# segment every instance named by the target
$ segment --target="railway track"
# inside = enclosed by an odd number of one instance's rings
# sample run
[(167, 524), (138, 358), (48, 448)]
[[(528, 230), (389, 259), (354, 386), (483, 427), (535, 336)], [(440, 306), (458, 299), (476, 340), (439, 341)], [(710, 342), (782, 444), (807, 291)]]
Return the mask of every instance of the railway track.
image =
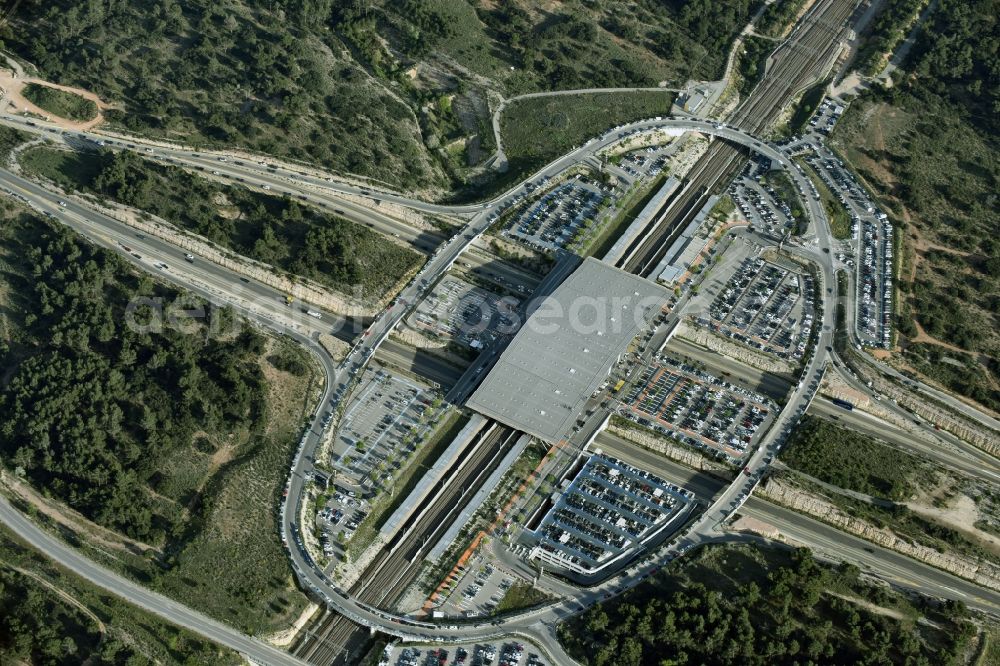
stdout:
[[(490, 441), (473, 453), (474, 459), (457, 473), (456, 477), (409, 529), (402, 529), (400, 540), (391, 542), (375, 559), (350, 592), (362, 602), (384, 607), (396, 602), (418, 573), (424, 550), (439, 539), (460, 507), (461, 499), (478, 488), (476, 481), (482, 482), (518, 433), (508, 428), (498, 428), (490, 437)], [(775, 110), (781, 108), (791, 96), (815, 79), (818, 67), (834, 57), (848, 18), (857, 7), (858, 0), (817, 0), (786, 40), (772, 53), (766, 73), (747, 99), (737, 107), (727, 122), (753, 134), (759, 134), (771, 122)], [(636, 252), (621, 262), (621, 268), (645, 276), (661, 259), (675, 236), (700, 209), (709, 195), (733, 177), (748, 155), (748, 150), (717, 140), (693, 167), (682, 192), (669, 203), (668, 213), (649, 231)], [(295, 647), (294, 654), (318, 665), (347, 664), (358, 646), (366, 642), (370, 631), (329, 610)]]
[[(770, 56), (770, 63), (764, 76), (751, 93), (732, 113), (727, 123), (753, 134), (760, 134), (772, 121), (774, 112), (779, 109), (796, 93), (815, 79), (821, 66), (835, 56), (840, 37), (847, 27), (847, 20), (858, 6), (858, 0), (817, 0), (788, 37)], [(670, 210), (655, 227), (651, 228), (638, 250), (618, 265), (625, 270), (647, 277), (657, 266), (676, 236), (702, 208), (710, 195), (716, 192), (733, 178), (748, 154), (747, 150), (722, 141), (715, 141), (693, 167), (681, 193), (670, 202)]]
[[(498, 424), (473, 452), (471, 456), (424, 511), (417, 514), (401, 526), (397, 534), (382, 550), (350, 589), (350, 593), (364, 603), (383, 608), (393, 605), (417, 576), (427, 551), (441, 538), (464, 505), (462, 500), (476, 493), (520, 435), (516, 430)], [(292, 651), (297, 656), (317, 665), (350, 664), (353, 652), (369, 638), (370, 631), (331, 611), (327, 611)]]

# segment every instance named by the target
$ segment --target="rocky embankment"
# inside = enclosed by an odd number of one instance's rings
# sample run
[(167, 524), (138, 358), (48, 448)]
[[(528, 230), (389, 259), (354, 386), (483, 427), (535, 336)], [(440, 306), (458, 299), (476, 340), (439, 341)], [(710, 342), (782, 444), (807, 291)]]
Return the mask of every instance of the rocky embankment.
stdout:
[(721, 462), (706, 457), (692, 448), (677, 444), (665, 438), (650, 432), (613, 423), (606, 429), (611, 433), (633, 442), (649, 450), (659, 453), (672, 460), (697, 470), (713, 472), (720, 476), (732, 478), (734, 474), (733, 468)]
[(941, 552), (930, 547), (914, 543), (888, 529), (878, 527), (864, 520), (851, 516), (822, 498), (774, 478), (760, 486), (757, 492), (758, 496), (819, 519), (840, 529), (885, 548), (913, 558), (988, 588), (1000, 591), (1000, 567), (995, 564), (956, 553)]

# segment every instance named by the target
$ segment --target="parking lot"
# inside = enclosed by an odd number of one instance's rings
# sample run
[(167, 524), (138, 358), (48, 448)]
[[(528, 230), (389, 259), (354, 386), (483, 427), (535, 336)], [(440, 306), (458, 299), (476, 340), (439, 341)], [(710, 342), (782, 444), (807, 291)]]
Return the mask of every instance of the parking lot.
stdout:
[[(673, 141), (667, 145), (648, 146), (602, 158), (592, 157), (589, 162), (593, 175), (575, 175), (546, 192), (538, 199), (524, 207), (500, 233), (539, 251), (551, 252), (560, 249), (571, 249), (585, 247), (601, 232), (602, 225), (619, 212), (616, 207), (621, 196), (644, 180), (656, 177), (663, 171), (677, 147)], [(610, 178), (606, 184), (596, 177), (598, 169)], [(543, 179), (540, 183), (543, 188), (548, 179)]]
[(862, 220), (857, 279), (857, 326), (858, 334), (871, 345), (887, 348), (891, 347), (892, 275), (892, 225), (887, 219), (873, 220)]
[(812, 130), (822, 134), (827, 135), (832, 131), (836, 123), (840, 118), (844, 111), (844, 105), (829, 99), (824, 99), (820, 104), (809, 121), (809, 125)]
[(821, 149), (818, 153), (808, 156), (807, 161), (850, 214), (852, 222), (851, 230), (857, 262), (852, 259), (846, 262), (856, 270), (857, 333), (869, 346), (889, 348), (891, 341), (893, 228), (885, 213), (880, 210), (842, 162), (827, 150)]
[(320, 534), (320, 544), (326, 557), (343, 560), (342, 546), (348, 541), (361, 522), (368, 514), (369, 506), (368, 501), (353, 490), (335, 490), (326, 505), (319, 510), (315, 519), (317, 528)]
[(520, 300), (510, 296), (504, 297), (471, 284), (452, 275), (446, 275), (418, 305), (407, 321), (410, 326), (435, 338), (442, 338), (469, 347), (478, 349), (490, 346), (500, 335), (512, 333)]
[(528, 207), (503, 233), (527, 244), (535, 249), (553, 251), (564, 247), (586, 231), (589, 222), (597, 220), (599, 207), (609, 198), (609, 188), (584, 178), (576, 178), (559, 185)]
[(624, 180), (630, 185), (639, 180), (657, 176), (663, 169), (672, 150), (662, 147), (651, 146), (624, 154), (617, 162), (617, 169), (625, 173)]
[(413, 380), (389, 374), (382, 370), (368, 370), (364, 374), (349, 403), (334, 439), (331, 455), (333, 465), (343, 476), (366, 489), (386, 482), (391, 469), (413, 452), (432, 426), (427, 410), (433, 411), (436, 396), (430, 388)]
[(472, 285), (452, 275), (446, 275), (417, 307), (407, 320), (410, 326), (435, 338), (444, 338), (475, 349), (487, 347), (501, 335), (514, 333), (515, 314), (522, 301), (510, 296), (502, 297), (498, 294)]
[(809, 275), (770, 263), (759, 257), (747, 257), (736, 270), (728, 282), (711, 303), (706, 316), (698, 317), (698, 323), (709, 327), (723, 335), (755, 349), (789, 360), (798, 360), (804, 354), (814, 323), (814, 279)]
[(735, 460), (740, 458), (750, 449), (753, 442), (765, 431), (772, 414), (776, 413), (776, 406), (762, 395), (728, 383), (720, 378), (668, 356), (658, 355), (654, 364), (644, 369), (624, 395), (619, 414), (642, 425), (701, 449), (712, 448)]
[(380, 666), (447, 666), (451, 665), (484, 666), (549, 666), (549, 662), (545, 660), (530, 646), (514, 641), (502, 643), (480, 643), (452, 646), (447, 648), (406, 646), (389, 648), (387, 653), (380, 662)]
[(504, 596), (517, 579), (515, 576), (499, 569), (490, 561), (475, 561), (465, 567), (447, 599), (438, 608), (447, 616), (482, 617), (493, 613)]
[(522, 537), (535, 541), (532, 557), (582, 573), (592, 572), (610, 563), (668, 525), (686, 507), (695, 499), (693, 493), (678, 487), (657, 476), (602, 453), (595, 453), (580, 464), (570, 484), (554, 503), (550, 501), (537, 527), (526, 531)]
[(794, 221), (790, 204), (780, 199), (777, 192), (773, 187), (760, 183), (754, 175), (753, 162), (742, 175), (731, 184), (728, 192), (736, 205), (754, 228), (780, 237), (793, 229)]

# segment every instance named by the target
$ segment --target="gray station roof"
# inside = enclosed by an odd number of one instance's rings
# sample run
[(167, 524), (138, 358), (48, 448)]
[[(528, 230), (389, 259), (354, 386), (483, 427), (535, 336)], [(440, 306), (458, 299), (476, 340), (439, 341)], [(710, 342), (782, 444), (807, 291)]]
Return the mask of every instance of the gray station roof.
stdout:
[(664, 288), (593, 258), (588, 258), (534, 311), (517, 333), (489, 374), (467, 403), (469, 408), (551, 443), (566, 438), (589, 396), (596, 391), (633, 338), (660, 311), (669, 296)]

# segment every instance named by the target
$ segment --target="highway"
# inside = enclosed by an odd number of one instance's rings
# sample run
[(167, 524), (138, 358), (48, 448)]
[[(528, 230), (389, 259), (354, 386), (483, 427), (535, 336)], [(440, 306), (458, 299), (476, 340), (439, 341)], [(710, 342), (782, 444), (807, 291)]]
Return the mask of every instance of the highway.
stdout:
[[(456, 628), (448, 628), (426, 623), (417, 626), (401, 624), (406, 620), (341, 595), (336, 587), (315, 571), (307, 554), (295, 546), (294, 526), (286, 503), (283, 507), (282, 527), (288, 541), (294, 568), (305, 586), (355, 622), (373, 626), (392, 634), (420, 640), (441, 636), (459, 637), (470, 640), (489, 640), (518, 631), (526, 632), (544, 642), (552, 639), (545, 624), (576, 610), (577, 606), (560, 604), (527, 614), (512, 616), (500, 622), (499, 626), (479, 625), (461, 625)], [(341, 366), (330, 371), (330, 380), (324, 403), (334, 399), (330, 396), (355, 373), (367, 359), (375, 346), (385, 340), (389, 332), (405, 311), (403, 307), (393, 307), (379, 318)], [(472, 233), (453, 237), (431, 261), (420, 276), (404, 290), (404, 299), (412, 305), (423, 288), (443, 272), (468, 245), (477, 230), (481, 232), (489, 222), (486, 214), (480, 214), (471, 222)], [(302, 473), (306, 471), (322, 429), (317, 422), (307, 433), (306, 441), (300, 451), (289, 485), (289, 499), (293, 508), (298, 508), (303, 488)], [(674, 547), (665, 549), (661, 556), (671, 560), (680, 550), (689, 548), (696, 541), (689, 539)], [(595, 601), (614, 588), (602, 586), (597, 589), (597, 597), (590, 593), (581, 596), (584, 601)], [(712, 517), (720, 521), (732, 513), (719, 502)], [(807, 402), (812, 392), (804, 390), (792, 400), (799, 405)], [(823, 341), (828, 341), (831, 328), (824, 328), (818, 349), (824, 350)], [(805, 252), (821, 260), (826, 255), (806, 248)], [(727, 491), (734, 496), (742, 490), (737, 483)], [(716, 539), (715, 535), (705, 534), (701, 541), (706, 542)], [(279, 296), (272, 294), (261, 298), (277, 302)], [(759, 455), (752, 469), (762, 469)], [(615, 579), (607, 585), (621, 584), (623, 580)], [(230, 275), (229, 288), (237, 281)], [(708, 131), (703, 125), (696, 128)], [(179, 261), (175, 250), (174, 261)], [(796, 416), (792, 411), (789, 421)]]
[[(374, 229), (407, 243), (419, 251), (429, 255), (445, 238), (441, 231), (419, 229), (387, 213), (381, 212), (377, 204), (363, 204), (305, 180), (292, 183), (288, 174), (281, 174), (268, 163), (250, 159), (241, 159), (221, 153), (207, 154), (133, 140), (107, 137), (93, 133), (62, 133), (44, 132), (44, 137), (77, 151), (90, 152), (99, 148), (98, 141), (102, 141), (106, 149), (131, 151), (150, 160), (196, 172), (199, 176), (273, 195), (284, 195), (310, 203), (326, 211)], [(21, 129), (25, 129), (23, 119), (7, 116), (7, 124), (20, 120)], [(34, 121), (36, 130), (45, 127), (44, 122)]]
[[(771, 427), (745, 461), (744, 473), (737, 476), (733, 483), (720, 493), (689, 530), (687, 535), (670, 546), (666, 550), (676, 547), (678, 554), (718, 537), (719, 529), (746, 501), (811, 403), (830, 362), (835, 326), (835, 307), (824, 307), (818, 321), (819, 325), (803, 363), (801, 379), (791, 390), (785, 405), (777, 415)], [(820, 239), (831, 238), (828, 221), (819, 200), (806, 196), (805, 203), (816, 237), (816, 244), (807, 239), (802, 248), (794, 248), (800, 260), (814, 266), (818, 277), (819, 303), (836, 301), (836, 280), (830, 253), (826, 245), (817, 248)], [(805, 177), (797, 167), (784, 169), (801, 192), (809, 192)], [(784, 166), (789, 165), (786, 157), (778, 161)]]
[(909, 411), (897, 405), (894, 401), (881, 398), (857, 378), (839, 357), (834, 355), (834, 369), (847, 384), (856, 390), (867, 395), (873, 400), (881, 403), (882, 408), (892, 413), (899, 419), (915, 426), (916, 433), (910, 433), (909, 447), (920, 454), (972, 475), (994, 483), (1000, 481), (1000, 462), (995, 457), (979, 448), (945, 431), (935, 429), (925, 421), (916, 417)]
[(668, 353), (702, 363), (711, 371), (722, 376), (725, 380), (761, 393), (775, 400), (783, 399), (794, 382), (785, 377), (756, 369), (734, 359), (701, 347), (683, 338), (675, 337), (670, 340), (665, 350)]
[(536, 274), (507, 261), (500, 260), (478, 247), (474, 247), (463, 256), (462, 267), (481, 279), (499, 286), (503, 289), (514, 291), (519, 287), (523, 288), (524, 292), (517, 292), (516, 298), (520, 299), (524, 298), (524, 294), (530, 294), (538, 283), (542, 280), (542, 276)]
[(807, 546), (837, 562), (844, 561), (851, 562), (901, 588), (917, 591), (932, 597), (958, 600), (970, 607), (996, 616), (1000, 615), (1000, 594), (971, 582), (844, 532), (836, 528), (799, 513), (752, 497), (744, 508), (746, 515), (774, 526), (783, 534), (802, 545)]
[(848, 411), (833, 404), (829, 399), (815, 399), (807, 413), (836, 421), (841, 425), (869, 435), (902, 450), (913, 453), (943, 466), (992, 483), (997, 483), (1000, 478), (996, 470), (996, 464), (988, 461), (984, 464), (966, 456), (960, 451), (956, 451), (940, 442), (929, 441), (924, 431), (913, 432), (901, 429), (861, 410)]
[[(454, 236), (438, 249), (418, 275), (402, 292), (399, 302), (409, 304), (390, 307), (373, 323), (345, 360), (336, 368), (312, 338), (319, 323), (306, 316), (302, 324), (289, 324), (281, 318), (293, 311), (280, 305), (284, 296), (264, 285), (249, 286), (255, 296), (244, 304), (237, 296), (243, 288), (239, 276), (221, 267), (197, 261), (192, 265), (184, 261), (183, 252), (151, 237), (137, 238), (128, 226), (67, 200), (64, 211), (54, 196), (36, 185), (9, 173), (2, 173), (3, 180), (34, 204), (37, 209), (51, 214), (78, 231), (109, 248), (117, 249), (143, 269), (189, 288), (214, 300), (235, 301), (237, 310), (279, 330), (294, 333), (299, 326), (305, 327), (296, 338), (311, 348), (323, 362), (328, 379), (321, 405), (336, 405), (348, 382), (371, 357), (406, 311), (436, 278), (440, 276), (488, 225), (489, 220), (485, 212), (475, 216), (463, 234)], [(500, 629), (487, 624), (460, 627), (457, 631), (426, 623), (422, 626), (403, 625), (406, 619), (368, 606), (342, 594), (338, 588), (313, 566), (311, 558), (299, 545), (295, 516), (302, 505), (305, 472), (311, 469), (314, 454), (323, 432), (321, 420), (324, 409), (317, 409), (315, 420), (306, 431), (289, 478), (287, 499), (281, 508), (282, 537), (288, 546), (293, 568), (305, 588), (357, 623), (378, 628), (388, 633), (420, 640), (428, 640), (448, 633), (472, 640), (493, 639), (521, 631), (534, 622), (511, 617)], [(125, 242), (141, 257), (136, 258), (119, 245)], [(168, 263), (168, 270), (156, 269), (156, 262)], [(536, 636), (543, 642), (550, 639), (547, 632)]]
[[(1000, 468), (996, 459), (987, 453), (952, 436), (948, 433), (934, 430), (923, 423), (913, 430), (905, 430), (858, 409), (849, 411), (835, 405), (827, 398), (817, 397), (810, 405), (806, 413), (818, 415), (885, 441), (901, 449), (913, 452), (943, 465), (994, 483), (1000, 481)], [(685, 340), (674, 337), (667, 347), (667, 351), (705, 364), (710, 370), (722, 375), (729, 381), (763, 393), (777, 400), (783, 399), (792, 384), (776, 375), (755, 369), (733, 359), (700, 347)], [(868, 395), (872, 392), (844, 369), (838, 358), (833, 357), (834, 370), (857, 391)], [(913, 415), (885, 400), (881, 406), (907, 422), (912, 422)]]
[[(278, 330), (286, 329), (281, 317), (290, 311), (281, 304), (281, 294), (263, 285), (255, 285), (251, 306), (265, 304), (262, 315), (240, 306), (235, 294), (243, 288), (238, 277), (224, 268), (202, 262), (188, 263), (183, 260), (183, 252), (151, 237), (137, 238), (129, 248), (145, 253), (140, 260), (132, 257), (143, 269), (217, 300), (209, 291), (220, 290), (223, 302), (237, 301), (236, 310)], [(428, 640), (445, 632), (472, 640), (496, 638), (518, 632), (544, 642), (547, 637), (538, 635), (515, 622), (511, 627), (498, 629), (489, 625), (462, 627), (456, 631), (427, 624), (402, 630), (399, 618), (340, 596), (336, 586), (324, 578), (318, 578), (319, 585), (310, 585), (309, 574), (316, 575), (307, 554), (291, 545), (292, 560), (302, 562), (297, 571), (304, 584), (356, 622), (410, 638)], [(120, 247), (121, 237), (131, 242), (131, 230), (125, 225), (71, 202), (62, 211), (54, 197), (41, 188), (10, 174), (4, 174), (4, 182), (30, 199), (39, 210), (52, 213), (65, 223), (105, 246), (133, 256)], [(307, 330), (292, 336), (311, 348), (323, 361), (328, 380), (322, 403), (332, 403), (344, 380), (358, 370), (356, 365), (371, 355), (362, 341), (340, 367), (335, 367), (312, 339), (315, 330)], [(322, 426), (318, 422), (322, 410), (317, 410), (317, 421), (306, 432), (304, 444), (300, 447), (297, 459), (300, 466), (291, 476), (290, 486), (298, 486), (300, 493), (303, 485), (301, 470), (307, 457), (309, 461), (322, 433)], [(296, 527), (283, 511), (282, 526), (289, 544), (298, 544), (294, 536)], [(385, 323), (381, 329), (376, 324), (368, 329), (368, 336), (384, 342), (390, 329)], [(161, 271), (154, 266), (158, 261), (170, 261), (175, 270)], [(314, 319), (306, 317), (305, 325), (318, 326)], [(203, 289), (202, 281), (209, 283), (210, 290)]]
[[(60, 136), (87, 140), (102, 146), (127, 147), (131, 144), (150, 156), (168, 158), (211, 172), (218, 171), (232, 177), (251, 175), (259, 179), (259, 185), (267, 184), (280, 193), (286, 190), (291, 191), (291, 180), (328, 192), (388, 202), (432, 214), (449, 215), (478, 214), (486, 205), (479, 203), (455, 206), (422, 201), (367, 185), (350, 183), (334, 175), (315, 168), (289, 164), (268, 156), (252, 155), (233, 150), (199, 150), (160, 140), (150, 140), (134, 136), (120, 134), (96, 128), (85, 131), (63, 131), (54, 124), (7, 113), (0, 113), (0, 118), (4, 123), (32, 133), (43, 134), (49, 139), (58, 140)], [(493, 201), (503, 201), (507, 195), (501, 195)]]
[(238, 652), (257, 663), (272, 666), (302, 666), (305, 662), (280, 649), (248, 636), (164, 596), (139, 585), (93, 562), (37, 526), (9, 503), (6, 498), (0, 496), (0, 520), (30, 545), (62, 566), (101, 588), (161, 618)]
[[(144, 270), (192, 291), (215, 304), (226, 305), (261, 325), (288, 335), (307, 348), (320, 360), (325, 371), (331, 373), (333, 365), (311, 337), (316, 320), (281, 305), (281, 293), (257, 283), (244, 283), (228, 270), (209, 263), (190, 264), (184, 261), (184, 252), (152, 236), (137, 237), (129, 226), (68, 201), (64, 207), (47, 191), (4, 170), (0, 170), (0, 185), (28, 199), (36, 209), (56, 215), (64, 223), (95, 243), (117, 252)], [(59, 563), (104, 589), (167, 620), (233, 649), (261, 664), (300, 664), (304, 663), (285, 652), (242, 634), (189, 608), (129, 581), (96, 564), (34, 525), (4, 499), (0, 498), (0, 520), (34, 547)], [(157, 269), (154, 264), (161, 260), (177, 268), (183, 267), (185, 271)], [(126, 242), (132, 251), (125, 251), (122, 247)], [(350, 326), (334, 326), (346, 331)]]
[[(918, 380), (875, 358), (871, 354), (849, 350), (847, 352), (852, 360), (866, 364), (885, 377), (889, 378), (931, 404), (937, 403), (981, 426), (993, 432), (996, 436), (1000, 438), (1000, 422), (982, 408), (977, 408), (964, 400)], [(853, 299), (856, 292), (856, 276), (854, 271), (847, 271), (850, 286), (844, 310), (851, 316), (850, 324), (847, 328), (851, 344), (857, 349), (863, 347), (857, 333), (856, 319), (857, 309)]]
[(379, 346), (375, 354), (375, 360), (404, 370), (412, 373), (423, 379), (435, 382), (447, 393), (463, 374), (464, 369), (426, 350), (408, 346), (390, 338)]
[(320, 333), (329, 333), (344, 341), (351, 342), (362, 327), (357, 322), (316, 306), (310, 308), (322, 311), (321, 320), (307, 315), (302, 306), (286, 306), (283, 292), (256, 281), (243, 278), (229, 269), (197, 256), (192, 262), (185, 259), (186, 251), (156, 236), (143, 233), (124, 223), (100, 213), (70, 197), (62, 200), (44, 188), (4, 169), (0, 169), (0, 187), (30, 200), (36, 210), (53, 217), (95, 242), (113, 251), (142, 270), (182, 284), (194, 286), (206, 292), (214, 302), (231, 303), (255, 314), (258, 318), (280, 325), (283, 329), (311, 336)]
[(1000, 421), (976, 407), (960, 399), (937, 388), (916, 380), (877, 360), (867, 355), (862, 355), (866, 362), (876, 367), (882, 374), (890, 377), (907, 386), (912, 390), (923, 394), (934, 402), (938, 402), (994, 431), (1000, 436)]
[[(105, 147), (134, 150), (149, 158), (161, 158), (173, 164), (188, 166), (206, 175), (259, 187), (268, 186), (270, 193), (323, 202), (337, 213), (372, 226), (379, 223), (386, 233), (404, 235), (412, 242), (422, 232), (369, 206), (363, 206), (342, 197), (348, 195), (369, 199), (377, 208), (378, 202), (386, 201), (419, 211), (467, 218), (465, 231), (478, 228), (478, 222), (486, 215), (492, 218), (532, 192), (540, 183), (596, 155), (605, 149), (639, 133), (660, 130), (677, 131), (688, 130), (716, 136), (766, 154), (776, 159), (784, 158), (782, 153), (751, 134), (734, 127), (726, 127), (714, 122), (688, 118), (659, 117), (621, 125), (554, 160), (521, 183), (488, 202), (466, 205), (429, 204), (419, 200), (318, 178), (299, 170), (249, 158), (238, 159), (225, 152), (196, 151), (135, 138), (114, 137), (95, 131), (75, 134), (69, 137), (84, 138), (95, 146), (102, 141)], [(54, 127), (43, 122), (0, 113), (0, 123), (57, 141), (64, 136)], [(459, 233), (447, 239), (438, 233), (439, 243), (455, 240)]]
[[(264, 285), (244, 282), (230, 269), (203, 261), (185, 262), (183, 251), (152, 236), (137, 237), (127, 225), (71, 201), (61, 202), (46, 190), (7, 171), (0, 170), (0, 186), (27, 200), (36, 210), (49, 214), (95, 243), (117, 252), (143, 270), (187, 289), (213, 303), (231, 306), (238, 313), (265, 327), (289, 336), (308, 349), (319, 361), (327, 379), (320, 405), (335, 404), (335, 396), (342, 394), (341, 386), (370, 355), (368, 346), (360, 342), (349, 356), (338, 367), (315, 339), (315, 335), (337, 325), (307, 316), (283, 305), (283, 294)], [(312, 566), (312, 559), (298, 546), (297, 526), (288, 518), (286, 502), (282, 507), (282, 531), (290, 553), (293, 567), (304, 587), (358, 624), (376, 627), (388, 633), (417, 640), (432, 640), (444, 634), (459, 636), (467, 640), (494, 639), (521, 631), (526, 637), (547, 640), (518, 626), (505, 630), (488, 625), (463, 627), (456, 631), (430, 623), (403, 625), (404, 618), (341, 595), (343, 591)], [(323, 434), (322, 417), (325, 410), (317, 409), (315, 418), (305, 433), (289, 483), (297, 487), (300, 494), (293, 506), (298, 506), (304, 486), (302, 471), (311, 467), (313, 454)], [(25, 520), (7, 519), (6, 514), (21, 515), (7, 505), (3, 520), (25, 539), (40, 542), (45, 533)], [(182, 625), (197, 630), (203, 620), (199, 614), (174, 603), (169, 620), (186, 615)], [(144, 599), (127, 586), (118, 585), (107, 588), (129, 601), (142, 604)], [(368, 337), (384, 342), (390, 329), (383, 319), (381, 328), (371, 325)], [(75, 566), (78, 561), (89, 562), (80, 555), (65, 559), (65, 564), (84, 576), (88, 568)], [(261, 658), (260, 664), (303, 663), (285, 654), (289, 661)], [(225, 646), (236, 640), (240, 633), (230, 629), (233, 635), (218, 639)], [(156, 268), (158, 262), (167, 262), (168, 270)], [(129, 243), (130, 252), (120, 247), (123, 242)], [(387, 312), (398, 311), (400, 315), (403, 308), (392, 308)], [(52, 553), (60, 558), (62, 554), (53, 548)], [(340, 330), (349, 331), (351, 326), (340, 326)]]
[[(188, 263), (183, 259), (184, 252), (152, 236), (136, 237), (130, 227), (71, 201), (59, 202), (55, 196), (34, 184), (0, 169), (0, 185), (25, 198), (36, 210), (53, 215), (60, 221), (97, 244), (118, 252), (140, 268), (162, 279), (187, 289), (213, 303), (231, 306), (236, 312), (265, 327), (289, 336), (308, 349), (319, 361), (327, 379), (321, 405), (330, 403), (337, 389), (334, 380), (341, 371), (314, 338), (318, 330), (327, 330), (330, 326), (284, 305), (282, 293), (260, 284), (242, 282), (237, 274), (223, 267), (205, 262)], [(305, 434), (314, 447), (322, 433), (321, 419), (323, 411), (318, 409), (315, 421)], [(172, 261), (173, 270), (162, 270), (155, 266), (160, 262)], [(120, 246), (125, 241), (140, 258)], [(27, 539), (30, 535), (18, 529), (18, 533)], [(350, 326), (342, 326), (341, 330), (349, 330)], [(22, 523), (14, 523), (11, 527), (19, 527)], [(133, 597), (123, 594), (130, 602)], [(296, 320), (301, 318), (301, 325)]]
[[(347, 217), (374, 226), (412, 242), (420, 234), (428, 234), (422, 249), (428, 251), (433, 244), (433, 232), (420, 232), (393, 218), (335, 195), (351, 195), (368, 199), (375, 203), (384, 201), (433, 214), (463, 216), (501, 210), (527, 192), (526, 185), (554, 175), (568, 167), (585, 160), (619, 140), (620, 136), (662, 127), (684, 127), (681, 121), (664, 123), (652, 119), (627, 125), (593, 140), (555, 160), (528, 179), (488, 202), (460, 205), (430, 203), (366, 186), (347, 183), (319, 170), (283, 164), (272, 159), (244, 155), (230, 151), (197, 151), (170, 144), (97, 131), (71, 134), (92, 141), (116, 142), (120, 146), (132, 144), (141, 149), (188, 164), (203, 171), (220, 171), (220, 177), (259, 179), (253, 182), (297, 195), (309, 197), (330, 196), (326, 204), (338, 206)], [(827, 64), (835, 53), (838, 40), (856, 3), (850, 0), (822, 0), (814, 4), (770, 57), (764, 78), (727, 122), (751, 132), (758, 131), (770, 118), (770, 110), (791, 94), (809, 84), (810, 72)], [(1000, 433), (1000, 421), (979, 409), (934, 387), (907, 378), (889, 366), (868, 358), (881, 372)], [(691, 171), (689, 191), (707, 190), (720, 180), (698, 175), (712, 172), (723, 173), (717, 163), (707, 164), (712, 154), (730, 150), (728, 164), (741, 153), (725, 143), (716, 143)], [(53, 125), (8, 114), (0, 114), (0, 122), (55, 140), (61, 139), (61, 131)], [(709, 130), (713, 124), (692, 122), (691, 129)], [(678, 204), (677, 209), (693, 210), (690, 200), (686, 206)], [(672, 229), (678, 226), (675, 218), (673, 223), (664, 226)], [(735, 141), (745, 146), (752, 145), (744, 141)], [(721, 134), (733, 142), (734, 137)]]

